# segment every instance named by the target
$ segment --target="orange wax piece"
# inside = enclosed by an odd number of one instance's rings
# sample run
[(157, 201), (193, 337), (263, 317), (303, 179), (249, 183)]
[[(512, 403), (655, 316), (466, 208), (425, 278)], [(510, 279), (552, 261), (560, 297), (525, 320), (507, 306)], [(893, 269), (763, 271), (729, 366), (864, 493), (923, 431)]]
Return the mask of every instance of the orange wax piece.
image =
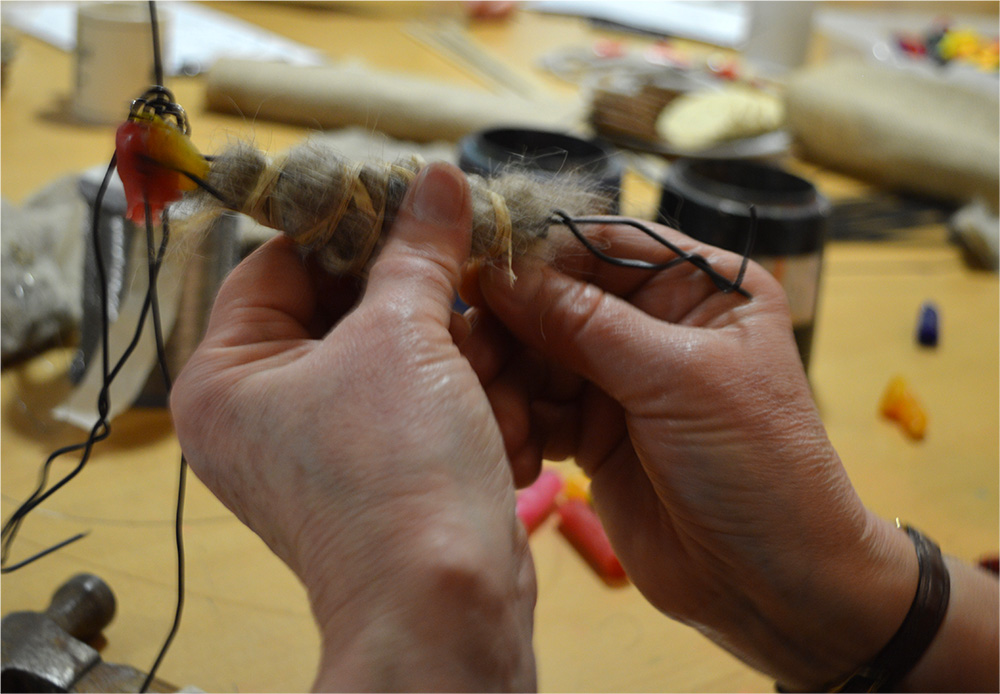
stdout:
[(881, 400), (880, 409), (882, 415), (898, 422), (910, 437), (918, 440), (924, 437), (927, 424), (927, 416), (925, 411), (909, 388), (905, 380), (899, 375), (890, 380)]
[(563, 494), (566, 499), (576, 499), (589, 504), (591, 500), (591, 496), (589, 487), (590, 481), (582, 472), (578, 471), (571, 474), (566, 478), (564, 487)]

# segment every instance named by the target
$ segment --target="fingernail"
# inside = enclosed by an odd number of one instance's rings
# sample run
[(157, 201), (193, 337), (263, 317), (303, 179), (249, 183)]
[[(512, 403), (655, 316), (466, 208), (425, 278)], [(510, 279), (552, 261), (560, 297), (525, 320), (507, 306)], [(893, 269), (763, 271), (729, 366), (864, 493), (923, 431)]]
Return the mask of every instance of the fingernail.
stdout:
[(449, 328), (454, 344), (460, 346), (468, 338), (472, 331), (473, 327), (472, 323), (469, 319), (467, 314), (462, 314), (452, 311)]
[(458, 220), (463, 211), (465, 190), (464, 183), (454, 169), (440, 164), (432, 164), (423, 168), (413, 182), (412, 205), (413, 214), (419, 221), (442, 225), (453, 223)]
[(481, 316), (481, 310), (476, 307), (468, 307), (462, 315), (468, 324), (471, 332), (476, 327), (480, 320)]

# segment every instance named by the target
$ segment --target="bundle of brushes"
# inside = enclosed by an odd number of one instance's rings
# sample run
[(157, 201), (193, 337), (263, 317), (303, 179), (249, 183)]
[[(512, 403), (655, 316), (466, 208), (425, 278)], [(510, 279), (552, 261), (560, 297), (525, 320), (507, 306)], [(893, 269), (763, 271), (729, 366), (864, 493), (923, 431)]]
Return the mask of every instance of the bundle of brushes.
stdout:
[(613, 141), (638, 141), (649, 144), (657, 144), (662, 140), (657, 128), (657, 120), (666, 107), (682, 93), (678, 90), (659, 85), (652, 80), (636, 84), (631, 82), (618, 83), (614, 82), (596, 87), (593, 93), (590, 122), (596, 132)]

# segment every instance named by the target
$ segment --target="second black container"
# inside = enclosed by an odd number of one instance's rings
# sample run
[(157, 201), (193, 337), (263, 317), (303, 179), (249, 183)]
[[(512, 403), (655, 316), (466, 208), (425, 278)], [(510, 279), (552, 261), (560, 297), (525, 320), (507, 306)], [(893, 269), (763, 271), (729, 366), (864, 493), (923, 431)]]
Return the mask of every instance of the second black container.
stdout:
[(659, 221), (679, 229), (687, 235), (714, 246), (741, 253), (745, 250), (752, 221), (750, 209), (752, 203), (757, 215), (757, 234), (751, 257), (774, 275), (784, 288), (789, 300), (795, 337), (804, 366), (808, 368), (812, 345), (829, 203), (809, 182), (772, 165), (741, 160), (707, 160), (681, 159), (672, 164), (664, 181), (658, 213)]

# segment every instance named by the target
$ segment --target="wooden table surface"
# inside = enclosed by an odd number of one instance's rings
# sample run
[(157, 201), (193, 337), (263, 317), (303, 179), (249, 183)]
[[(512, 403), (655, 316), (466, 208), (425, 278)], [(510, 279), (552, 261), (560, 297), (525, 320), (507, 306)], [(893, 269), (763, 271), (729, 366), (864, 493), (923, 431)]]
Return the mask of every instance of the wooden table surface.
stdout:
[[(998, 276), (968, 269), (940, 226), (891, 241), (828, 244), (810, 378), (825, 423), (862, 497), (882, 516), (910, 521), (938, 540), (947, 552), (972, 560), (998, 546)], [(175, 591), (172, 517), (179, 450), (167, 411), (134, 409), (119, 417), (84, 473), (26, 520), (13, 560), (85, 529), (90, 536), (26, 569), (2, 577), (3, 611), (44, 608), (54, 588), (75, 572), (94, 572), (108, 581), (119, 598), (118, 616), (105, 632), (104, 659), (147, 669), (170, 625)], [(302, 588), (292, 574), (195, 480), (190, 481), (186, 516), (187, 598), (182, 629), (159, 674), (170, 682), (215, 691), (296, 691), (310, 687), (318, 657), (318, 641)], [(610, 588), (597, 579), (548, 521), (531, 539), (539, 581), (536, 634), (540, 688), (547, 691), (773, 691), (773, 684), (691, 630), (660, 615), (631, 587)], [(72, 81), (72, 57), (30, 38), (23, 38), (2, 99), (2, 194), (16, 204), (54, 178), (107, 162), (113, 148), (113, 128), (80, 125), (65, 114)], [(321, 5), (219, 3), (218, 8), (318, 48), (332, 59), (362, 56), (373, 66), (436, 76), (470, 88), (484, 87), (469, 71), (416, 41), (406, 32), (408, 18), (380, 15), (379, 8), (360, 6), (345, 14)], [(69, 347), (51, 351), (3, 372), (0, 411), (4, 519), (29, 492), (48, 452), (83, 438), (80, 431), (52, 419), (49, 409), (66, 395)], [(587, 44), (606, 34), (581, 22), (521, 12), (506, 22), (468, 26), (470, 40), (529, 79), (560, 93), (568, 90), (531, 67), (538, 56), (560, 45)], [(233, 137), (250, 137), (274, 152), (303, 138), (304, 129), (204, 112), (202, 79), (178, 77), (169, 84), (192, 118), (195, 144), (209, 153)], [(876, 413), (881, 392), (893, 374), (906, 376), (930, 415), (926, 440), (914, 442)], [(928, 298), (940, 306), (942, 338), (938, 349), (920, 349), (912, 339), (918, 308)], [(866, 189), (855, 181), (790, 160), (787, 165), (810, 174), (819, 187), (834, 198)], [(52, 474), (68, 471), (74, 460), (60, 460)], [(637, 200), (649, 199), (638, 185)]]

